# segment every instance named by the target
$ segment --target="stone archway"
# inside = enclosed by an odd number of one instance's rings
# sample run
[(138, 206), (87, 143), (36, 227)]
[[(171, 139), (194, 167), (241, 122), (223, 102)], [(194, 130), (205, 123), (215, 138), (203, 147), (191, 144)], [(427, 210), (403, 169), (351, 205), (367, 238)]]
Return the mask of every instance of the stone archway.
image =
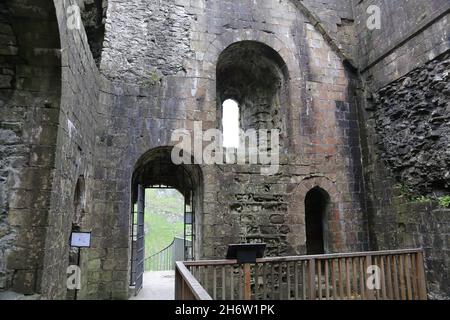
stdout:
[(273, 34), (262, 33), (255, 30), (236, 30), (225, 32), (216, 38), (207, 49), (203, 61), (203, 70), (207, 73), (205, 77), (210, 77), (211, 79), (215, 79), (217, 63), (222, 52), (234, 43), (245, 41), (252, 41), (261, 43), (275, 50), (286, 64), (289, 71), (291, 82), (294, 89), (303, 76), (294, 54), (294, 50)]
[[(203, 205), (203, 176), (201, 168), (197, 165), (175, 165), (171, 158), (173, 147), (160, 147), (150, 150), (140, 157), (135, 166), (132, 180), (131, 201), (133, 214), (130, 220), (130, 247), (131, 265), (130, 274), (130, 285), (135, 286), (137, 294), (144, 283), (142, 283), (143, 271), (142, 260), (146, 258), (145, 250), (142, 246), (142, 240), (145, 232), (143, 226), (144, 217), (145, 189), (157, 186), (175, 189), (184, 196), (185, 202), (185, 207), (189, 206), (190, 239), (186, 239), (190, 244), (189, 246), (185, 240), (185, 260), (190, 260), (199, 259), (202, 255), (202, 227)], [(184, 220), (185, 228), (189, 217), (185, 215)]]
[(280, 54), (270, 47), (260, 42), (254, 41), (241, 41), (232, 44), (220, 54), (217, 64), (216, 84), (217, 88), (218, 120), (222, 117), (221, 107), (224, 101), (231, 99), (237, 102), (240, 108), (240, 126), (244, 131), (250, 129), (278, 129), (283, 137), (288, 135), (285, 131), (290, 102), (289, 78), (290, 78), (288, 69)]
[[(298, 116), (295, 110), (301, 110), (306, 89), (304, 84), (303, 71), (295, 54), (296, 51), (294, 43), (289, 39), (283, 39), (274, 34), (265, 33), (254, 30), (228, 30), (223, 33), (214, 39), (205, 51), (202, 66), (202, 82), (206, 88), (195, 93), (199, 96), (205, 92), (217, 92), (217, 84), (220, 65), (220, 59), (223, 53), (228, 49), (240, 43), (257, 43), (271, 51), (273, 51), (272, 56), (277, 56), (277, 60), (284, 77), (285, 84), (284, 89), (285, 89), (284, 96), (285, 96), (283, 113), (286, 119), (284, 125), (287, 137), (292, 135), (299, 131), (297, 120)], [(293, 139), (286, 139), (289, 143), (290, 147), (295, 150), (299, 149), (296, 141), (290, 141)], [(220, 103), (221, 97), (216, 95), (215, 100), (216, 108)]]
[(319, 188), (327, 193), (329, 197), (329, 202), (325, 211), (326, 215), (322, 217), (323, 221), (323, 229), (324, 249), (327, 253), (342, 252), (346, 252), (346, 239), (342, 223), (344, 217), (341, 207), (341, 197), (335, 183), (325, 177), (316, 177), (303, 180), (294, 191), (291, 195), (291, 199), (288, 209), (288, 217), (298, 234), (292, 236), (291, 242), (298, 254), (307, 254), (306, 217), (305, 203), (308, 193), (315, 188)]

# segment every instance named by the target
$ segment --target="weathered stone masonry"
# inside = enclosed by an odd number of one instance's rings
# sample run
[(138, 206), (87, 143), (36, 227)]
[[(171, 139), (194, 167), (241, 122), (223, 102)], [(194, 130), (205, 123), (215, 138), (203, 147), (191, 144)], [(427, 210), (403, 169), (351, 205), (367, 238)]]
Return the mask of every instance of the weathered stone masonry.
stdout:
[[(59, 36), (55, 13), (49, 9), (52, 5), (37, 4), (29, 9), (19, 4), (7, 2), (0, 6), (2, 25), (2, 48), (0, 56), (2, 66), (1, 103), (1, 129), (2, 142), (1, 151), (2, 157), (0, 166), (1, 170), (0, 191), (1, 196), (0, 215), (1, 230), (0, 235), (1, 248), (0, 253), (0, 288), (12, 288), (18, 292), (29, 293), (36, 293), (36, 284), (42, 276), (44, 260), (44, 247), (52, 185), (53, 168), (56, 150), (56, 135), (58, 123), (61, 88), (59, 45)], [(33, 30), (40, 31), (32, 35)]]
[[(448, 120), (448, 54), (449, 44), (448, 0), (403, 1), (397, 10), (383, 0), (270, 1), (142, 0), (57, 0), (54, 5), (42, 0), (10, 1), (0, 4), (0, 234), (0, 291), (31, 295), (45, 299), (67, 299), (66, 268), (72, 260), (67, 242), (72, 228), (92, 231), (93, 247), (82, 254), (82, 289), (78, 297), (93, 299), (128, 299), (130, 272), (130, 210), (135, 199), (136, 183), (171, 182), (187, 193), (194, 190), (198, 232), (196, 258), (223, 258), (228, 243), (266, 241), (269, 256), (306, 254), (305, 201), (310, 190), (320, 187), (331, 201), (324, 218), (325, 252), (338, 252), (415, 247), (425, 247), (430, 294), (434, 298), (449, 298), (448, 259), (448, 212), (434, 204), (413, 204), (394, 187), (401, 182), (423, 193), (448, 194)], [(203, 130), (221, 127), (221, 103), (231, 97), (241, 104), (244, 128), (255, 128), (260, 125), (281, 128), (281, 166), (275, 176), (262, 176), (259, 165), (186, 166), (185, 171), (195, 186), (179, 182), (187, 177), (158, 166), (175, 144), (171, 139), (172, 130), (184, 128), (193, 131), (194, 122), (202, 121)], [(378, 4), (384, 11), (381, 31), (370, 31), (365, 28), (366, 9), (369, 4)], [(84, 29), (67, 29), (67, 7), (80, 4)]]
[(380, 148), (383, 152), (381, 157), (393, 171), (399, 183), (403, 183), (422, 194), (433, 193), (437, 195), (445, 195), (450, 187), (450, 120), (450, 106), (447, 101), (450, 94), (450, 54), (446, 54), (410, 73), (405, 77), (381, 89), (374, 97), (373, 105), (376, 129), (380, 136)]
[[(7, 143), (2, 142), (1, 187), (2, 201), (0, 222), (2, 227), (6, 225), (5, 233), (0, 232), (0, 289), (26, 294), (40, 294), (46, 298), (65, 298), (65, 283), (68, 260), (68, 239), (72, 224), (75, 186), (80, 176), (84, 176), (88, 190), (85, 212), (90, 213), (90, 178), (92, 170), (93, 145), (97, 96), (96, 84), (101, 82), (91, 55), (84, 30), (66, 30), (66, 8), (76, 2), (64, 1), (49, 2), (45, 1), (6, 1), (2, 6), (2, 33), (16, 35), (16, 39), (1, 37), (8, 45), (1, 47), (2, 71), (10, 76), (1, 90), (1, 135), (7, 137)], [(4, 65), (6, 61), (11, 67), (9, 73)], [(90, 228), (88, 218), (85, 227)]]
[[(362, 140), (369, 143), (362, 145), (364, 160), (364, 173), (367, 189), (367, 206), (369, 217), (369, 235), (371, 247), (375, 249), (390, 249), (398, 247), (425, 247), (427, 275), (430, 293), (435, 298), (449, 297), (449, 283), (441, 276), (448, 273), (449, 246), (448, 241), (448, 211), (433, 204), (425, 206), (410, 199), (410, 195), (404, 193), (405, 188), (411, 190), (416, 197), (431, 195), (441, 196), (449, 194), (446, 172), (448, 168), (448, 146), (445, 142), (449, 134), (446, 120), (433, 119), (440, 112), (445, 119), (449, 99), (445, 92), (447, 81), (445, 61), (450, 49), (450, 5), (446, 0), (414, 1), (392, 6), (381, 0), (356, 1), (354, 6), (356, 29), (359, 45), (359, 64), (365, 92), (360, 103), (367, 109), (361, 113), (361, 121), (366, 124)], [(365, 27), (364, 12), (369, 5), (378, 5), (382, 10), (382, 30), (371, 32)], [(441, 137), (432, 137), (434, 130), (441, 132)]]
[[(193, 129), (193, 121), (202, 121), (203, 130), (220, 127), (220, 106), (234, 86), (244, 87), (249, 79), (236, 77), (237, 82), (222, 93), (221, 72), (228, 69), (237, 72), (245, 65), (231, 65), (249, 50), (256, 63), (263, 62), (250, 44), (259, 43), (278, 54), (288, 76), (286, 98), (281, 99), (280, 122), (283, 144), (281, 169), (278, 175), (271, 177), (261, 176), (259, 166), (202, 166), (203, 180), (202, 252), (198, 252), (198, 258), (223, 257), (228, 243), (254, 241), (266, 241), (269, 255), (306, 254), (304, 223), (304, 197), (309, 189), (319, 185), (331, 195), (334, 201), (328, 223), (330, 232), (329, 250), (333, 252), (367, 249), (364, 220), (362, 211), (363, 201), (360, 157), (356, 111), (352, 89), (353, 78), (348, 73), (337, 55), (323, 38), (291, 2), (238, 3), (233, 1), (211, 2), (198, 1), (190, 5), (167, 2), (157, 9), (140, 1), (123, 2), (110, 1), (109, 21), (117, 21), (111, 24), (111, 33), (107, 32), (102, 65), (103, 72), (112, 76), (114, 83), (103, 95), (108, 105), (100, 148), (105, 150), (101, 163), (106, 167), (99, 170), (99, 181), (113, 190), (124, 190), (120, 197), (96, 199), (96, 203), (103, 209), (98, 213), (110, 212), (118, 231), (105, 234), (109, 247), (107, 254), (97, 258), (99, 264), (111, 260), (117, 263), (112, 275), (126, 273), (129, 255), (123, 255), (117, 260), (118, 249), (128, 253), (128, 238), (123, 236), (129, 226), (122, 221), (129, 215), (129, 182), (135, 164), (142, 155), (153, 149), (174, 144), (170, 139), (171, 131), (178, 128)], [(181, 16), (172, 29), (151, 29), (149, 24), (121, 22), (133, 19), (146, 22), (139, 17), (152, 17), (156, 24), (167, 16)], [(222, 69), (219, 64), (221, 55), (234, 42), (242, 45), (232, 53)], [(104, 288), (115, 285), (126, 291), (127, 282), (115, 280), (109, 283), (99, 280), (97, 285)], [(167, 50), (166, 45), (177, 48), (162, 57), (159, 50)], [(120, 82), (132, 80), (141, 86), (123, 86)], [(153, 50), (143, 50), (144, 42), (157, 47)], [(188, 33), (183, 22), (189, 23)], [(127, 50), (131, 44), (137, 50)]]

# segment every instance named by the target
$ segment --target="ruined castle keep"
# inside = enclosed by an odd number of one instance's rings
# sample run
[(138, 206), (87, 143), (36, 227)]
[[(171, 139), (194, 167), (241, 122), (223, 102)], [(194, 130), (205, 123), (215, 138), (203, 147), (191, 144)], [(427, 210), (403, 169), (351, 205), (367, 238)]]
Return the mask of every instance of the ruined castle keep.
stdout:
[[(72, 230), (91, 231), (92, 246), (81, 254), (81, 299), (128, 299), (133, 257), (132, 240), (133, 213), (141, 188), (162, 185), (174, 187), (184, 195), (192, 213), (194, 238), (190, 259), (224, 258), (228, 244), (262, 242), (267, 244), (266, 256), (281, 256), (417, 248), (424, 248), (429, 298), (450, 299), (450, 211), (437, 200), (450, 195), (450, 4), (448, 0), (17, 0), (0, 1), (0, 294), (12, 293), (40, 299), (66, 299), (67, 268), (73, 258), (68, 244)], [(241, 129), (279, 129), (279, 169), (274, 175), (261, 175), (261, 164), (172, 164), (171, 153), (178, 142), (171, 139), (174, 130), (185, 129), (193, 134), (196, 123), (201, 123), (203, 131), (222, 128), (223, 103), (230, 98), (238, 103)], [(372, 16), (366, 9), (374, 5), (380, 8), (380, 28), (370, 29), (367, 22)]]

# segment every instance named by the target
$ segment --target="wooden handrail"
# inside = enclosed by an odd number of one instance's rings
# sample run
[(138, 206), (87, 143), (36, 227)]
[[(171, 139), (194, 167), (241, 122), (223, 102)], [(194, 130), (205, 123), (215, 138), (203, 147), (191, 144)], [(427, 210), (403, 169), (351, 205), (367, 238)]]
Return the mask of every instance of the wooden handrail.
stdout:
[(211, 296), (207, 292), (201, 285), (197, 280), (186, 267), (183, 262), (176, 262), (176, 270), (175, 293), (175, 300), (212, 300)]
[(208, 300), (215, 299), (275, 300), (279, 299), (296, 300), (323, 300), (340, 299), (363, 300), (427, 300), (427, 294), (424, 264), (424, 252), (421, 248), (400, 250), (303, 256), (278, 257), (258, 259), (254, 264), (239, 265), (236, 260), (212, 260), (177, 262), (176, 269), (176, 299), (189, 300)]
[[(382, 251), (364, 252), (331, 254), (319, 255), (292, 256), (280, 257), (273, 257), (257, 259), (257, 263), (284, 262), (306, 261), (311, 259), (320, 260), (343, 258), (347, 258), (365, 256), (384, 256), (404, 254), (409, 254), (421, 252), (423, 253), (423, 249), (401, 249), (403, 250)], [(233, 265), (237, 265), (237, 260), (198, 260), (196, 261), (183, 262), (187, 266), (210, 266)]]

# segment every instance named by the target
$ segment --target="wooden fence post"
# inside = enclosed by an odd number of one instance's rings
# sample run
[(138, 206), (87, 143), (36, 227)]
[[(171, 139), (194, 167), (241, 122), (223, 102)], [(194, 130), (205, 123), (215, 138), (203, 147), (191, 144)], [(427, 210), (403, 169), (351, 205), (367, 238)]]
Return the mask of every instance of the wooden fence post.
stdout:
[(417, 273), (418, 284), (419, 290), (419, 299), (422, 300), (426, 300), (428, 299), (427, 294), (426, 281), (426, 277), (424, 267), (424, 258), (423, 251), (417, 253), (416, 257)]
[(364, 271), (365, 275), (364, 279), (365, 278), (366, 279), (365, 284), (367, 290), (365, 291), (367, 292), (366, 295), (368, 300), (375, 300), (375, 296), (373, 290), (371, 290), (368, 286), (368, 282), (367, 284), (368, 279), (368, 275), (367, 273), (368, 269), (372, 264), (372, 257), (369, 255), (367, 255), (366, 258), (366, 267)]
[(309, 299), (312, 300), (316, 300), (317, 296), (316, 298), (315, 278), (315, 260), (313, 259), (311, 259), (307, 262), (309, 262), (309, 275), (308, 279), (309, 285)]
[(251, 265), (249, 264), (245, 264), (243, 265), (244, 273), (244, 300), (251, 300)]

